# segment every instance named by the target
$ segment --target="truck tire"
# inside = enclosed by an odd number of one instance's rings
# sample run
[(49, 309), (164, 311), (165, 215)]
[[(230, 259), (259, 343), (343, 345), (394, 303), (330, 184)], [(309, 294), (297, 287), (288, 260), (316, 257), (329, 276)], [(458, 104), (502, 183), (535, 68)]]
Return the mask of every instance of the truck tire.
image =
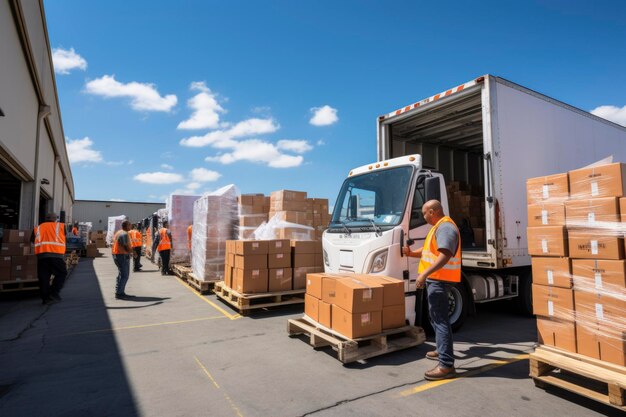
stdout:
[(532, 301), (532, 276), (530, 272), (520, 274), (520, 278), (518, 287), (517, 308), (518, 312), (523, 315), (528, 316), (532, 316), (533, 312)]

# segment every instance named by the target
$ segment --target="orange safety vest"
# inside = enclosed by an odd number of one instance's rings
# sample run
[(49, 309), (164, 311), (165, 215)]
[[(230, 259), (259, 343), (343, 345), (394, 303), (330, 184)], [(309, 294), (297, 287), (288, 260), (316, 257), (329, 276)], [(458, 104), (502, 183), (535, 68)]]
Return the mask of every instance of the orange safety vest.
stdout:
[(189, 225), (187, 231), (188, 243), (188, 247), (191, 251), (192, 237), (192, 225)]
[(142, 246), (142, 240), (141, 233), (136, 230), (132, 230), (128, 232), (129, 234), (131, 245), (133, 248)]
[(115, 233), (113, 240), (112, 254), (115, 255), (126, 254), (130, 254), (124, 246), (119, 244), (118, 241), (119, 236), (123, 233), (127, 233), (127, 232), (123, 230), (119, 230), (119, 231)]
[(74, 227), (72, 229), (72, 234), (76, 236), (78, 236), (79, 232), (78, 234), (78, 228)]
[(35, 254), (50, 253), (61, 254), (65, 254), (66, 248), (65, 226), (58, 222), (45, 222), (34, 229), (35, 233)]
[(157, 249), (160, 253), (160, 251), (169, 250), (171, 249), (171, 242), (168, 233), (168, 229), (162, 227), (159, 231), (160, 239), (158, 247), (157, 245)]
[(460, 234), (456, 225), (450, 217), (444, 216), (429, 232), (425, 241), (421, 258), (418, 269), (418, 273), (422, 273), (434, 263), (440, 254), (436, 239), (436, 230), (442, 223), (447, 222), (455, 226), (458, 238), (458, 244), (456, 252), (442, 268), (430, 274), (428, 278), (438, 280), (452, 282), (461, 282), (461, 239)]

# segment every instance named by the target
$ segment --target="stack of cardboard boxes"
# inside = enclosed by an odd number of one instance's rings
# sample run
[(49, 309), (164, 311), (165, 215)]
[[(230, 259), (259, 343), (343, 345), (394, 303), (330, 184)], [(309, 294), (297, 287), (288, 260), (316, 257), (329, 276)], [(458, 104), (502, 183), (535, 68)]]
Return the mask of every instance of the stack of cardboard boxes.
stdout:
[(619, 212), (626, 214), (626, 164), (610, 164), (527, 180), (528, 210), (528, 247), (532, 258), (533, 280), (533, 305), (537, 320), (539, 342), (569, 351), (624, 366), (626, 362), (626, 268), (624, 240), (625, 227)]
[(3, 233), (2, 244), (0, 247), (0, 281), (26, 281), (37, 280), (37, 260), (36, 256), (32, 254), (30, 239), (33, 230), (15, 230), (5, 229)]
[(349, 275), (318, 273), (307, 274), (305, 301), (305, 315), (325, 328), (333, 330), (350, 339), (375, 335), (380, 333), (384, 330), (398, 328), (405, 325), (405, 311), (404, 284), (402, 280), (376, 275)]
[(285, 239), (253, 241), (232, 240), (226, 242), (226, 262), (224, 276), (225, 285), (243, 294), (254, 294), (304, 289), (306, 273), (323, 271), (321, 251), (321, 242), (292, 241)]
[(262, 194), (245, 194), (238, 197), (239, 218), (238, 239), (243, 240), (254, 239), (254, 231), (262, 224), (268, 221), (268, 214), (270, 210), (270, 197), (267, 197)]
[(97, 230), (99, 231), (92, 231), (90, 234), (90, 240), (94, 243), (96, 248), (105, 248), (106, 246), (106, 232), (102, 230)]
[(457, 225), (461, 226), (464, 220), (468, 221), (473, 230), (475, 247), (483, 247), (486, 245), (485, 238), (485, 200), (483, 197), (483, 190), (482, 186), (468, 184), (464, 182), (456, 181), (452, 181), (446, 185), (448, 199), (450, 210), (450, 217), (454, 220)]
[(329, 206), (328, 199), (310, 198), (312, 199), (308, 199), (312, 211), (313, 225), (315, 235), (314, 238), (316, 240), (321, 240), (323, 232), (327, 229), (331, 219), (331, 215), (329, 213)]
[(271, 192), (269, 218), (279, 220), (275, 229), (275, 236), (279, 239), (302, 240), (314, 240), (315, 236), (312, 214), (313, 209), (312, 204), (307, 198), (307, 192), (284, 190)]

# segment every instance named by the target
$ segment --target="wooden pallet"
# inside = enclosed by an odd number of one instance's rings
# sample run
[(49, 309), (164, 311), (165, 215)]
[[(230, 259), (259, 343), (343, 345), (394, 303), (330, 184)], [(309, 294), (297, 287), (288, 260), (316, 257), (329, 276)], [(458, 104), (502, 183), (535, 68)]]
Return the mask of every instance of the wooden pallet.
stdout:
[(174, 274), (184, 281), (187, 281), (188, 277), (188, 275), (192, 273), (192, 269), (189, 265), (181, 264), (174, 264), (170, 268)]
[(185, 282), (201, 294), (207, 294), (214, 290), (214, 285), (221, 281), (205, 281), (197, 279), (193, 273), (190, 271), (186, 274), (186, 278)]
[(537, 386), (544, 389), (548, 386), (555, 386), (614, 407), (626, 412), (626, 400), (625, 396), (626, 384), (626, 367), (609, 363), (577, 354), (564, 351), (548, 346), (543, 345), (536, 348), (535, 352), (530, 354), (530, 375)]
[(351, 339), (321, 325), (306, 315), (300, 318), (288, 320), (287, 331), (290, 337), (303, 334), (309, 336), (309, 344), (315, 348), (330, 346), (337, 352), (337, 359), (345, 364), (370, 358), (419, 345), (425, 342), (426, 338), (424, 331), (421, 327), (405, 326), (396, 329), (386, 330), (379, 334), (363, 338)]
[(251, 310), (268, 308), (288, 305), (303, 304), (305, 289), (278, 292), (251, 294), (243, 294), (236, 291), (231, 288), (227, 287), (223, 281), (218, 281), (213, 289), (218, 298), (220, 298), (233, 307), (242, 315), (247, 315)]
[(23, 281), (0, 281), (0, 292), (15, 292), (20, 291), (39, 290), (39, 280), (25, 280)]

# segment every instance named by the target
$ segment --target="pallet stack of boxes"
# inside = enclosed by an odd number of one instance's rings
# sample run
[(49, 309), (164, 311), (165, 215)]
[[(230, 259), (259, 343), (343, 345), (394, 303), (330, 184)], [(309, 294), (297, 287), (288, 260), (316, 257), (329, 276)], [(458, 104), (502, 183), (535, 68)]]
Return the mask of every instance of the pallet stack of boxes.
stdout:
[(168, 225), (174, 244), (170, 254), (170, 264), (187, 263), (191, 261), (191, 255), (188, 244), (188, 239), (187, 230), (189, 225), (193, 224), (193, 204), (201, 196), (187, 195), (181, 195), (171, 194), (166, 201), (166, 208), (168, 212)]
[(37, 280), (37, 261), (36, 256), (32, 254), (30, 238), (33, 230), (15, 230), (5, 229), (3, 233), (2, 242), (0, 249), (0, 281), (9, 281), (16, 282)]
[(528, 180), (529, 218), (528, 238), (533, 270), (533, 305), (537, 320), (539, 343), (620, 365), (626, 365), (626, 268), (624, 240), (624, 224), (619, 212), (626, 214), (626, 165), (617, 163), (575, 170), (565, 174), (560, 174)]
[[(232, 240), (226, 242), (226, 262), (224, 276), (225, 286), (243, 294), (255, 294), (270, 293), (304, 289), (306, 273), (323, 271), (321, 264), (321, 242), (311, 242), (291, 241), (287, 239), (278, 239), (274, 240)], [(315, 262), (319, 262), (316, 267)]]
[(99, 231), (92, 231), (90, 234), (90, 240), (96, 245), (95, 247), (99, 249), (100, 248), (105, 248), (106, 246), (106, 232), (102, 230), (97, 230)]
[(270, 200), (270, 205), (269, 218), (278, 222), (275, 228), (275, 238), (279, 239), (302, 240), (315, 240), (315, 231), (313, 227), (313, 204), (307, 198), (307, 193), (302, 191), (280, 190), (271, 193)]
[(238, 197), (239, 220), (238, 237), (239, 240), (249, 240), (254, 239), (254, 231), (262, 224), (268, 221), (268, 214), (270, 210), (270, 197), (267, 197), (262, 194), (245, 194)]
[(376, 275), (350, 275), (319, 273), (307, 274), (305, 301), (305, 315), (324, 328), (332, 330), (350, 339), (370, 336), (378, 334), (385, 330), (398, 328), (405, 325), (405, 311), (404, 284), (402, 280)]

